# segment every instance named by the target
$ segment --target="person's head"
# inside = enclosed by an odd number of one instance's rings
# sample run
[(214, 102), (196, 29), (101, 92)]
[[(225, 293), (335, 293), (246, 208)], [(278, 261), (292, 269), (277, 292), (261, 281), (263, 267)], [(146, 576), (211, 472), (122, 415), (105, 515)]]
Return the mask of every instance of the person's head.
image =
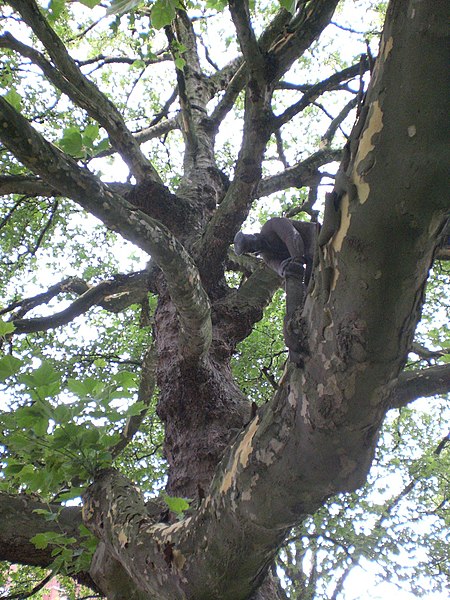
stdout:
[(258, 238), (258, 234), (243, 234), (242, 232), (238, 232), (234, 238), (234, 249), (236, 254), (239, 255), (246, 253), (252, 253), (260, 251), (260, 246)]

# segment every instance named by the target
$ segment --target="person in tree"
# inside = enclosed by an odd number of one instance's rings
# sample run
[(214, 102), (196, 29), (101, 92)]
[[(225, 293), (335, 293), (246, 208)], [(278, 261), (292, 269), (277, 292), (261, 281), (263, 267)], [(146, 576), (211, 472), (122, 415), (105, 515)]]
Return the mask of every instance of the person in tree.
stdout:
[(251, 234), (237, 233), (234, 239), (234, 248), (237, 256), (245, 253), (260, 254), (266, 264), (274, 271), (284, 279), (286, 298), (286, 313), (284, 321), (284, 338), (289, 351), (290, 360), (299, 365), (303, 364), (300, 354), (299, 336), (292, 333), (291, 320), (297, 309), (302, 305), (307, 287), (311, 278), (315, 248), (318, 230), (318, 224), (292, 220), (284, 217), (277, 217), (269, 220), (264, 224), (259, 233)]

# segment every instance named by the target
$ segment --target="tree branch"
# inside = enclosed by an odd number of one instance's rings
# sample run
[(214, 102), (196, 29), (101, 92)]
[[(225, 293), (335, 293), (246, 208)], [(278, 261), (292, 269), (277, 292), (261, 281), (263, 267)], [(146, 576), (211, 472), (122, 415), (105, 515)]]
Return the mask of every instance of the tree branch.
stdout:
[(324, 135), (322, 136), (321, 141), (325, 146), (325, 147), (329, 147), (335, 135), (337, 130), (341, 125), (343, 121), (347, 118), (352, 109), (356, 107), (359, 97), (355, 96), (344, 106), (337, 116), (333, 119)]
[(54, 576), (54, 574), (51, 570), (41, 581), (28, 591), (21, 591), (14, 593), (10, 594), (9, 592), (7, 596), (0, 596), (0, 600), (25, 600), (36, 594), (49, 583)]
[(85, 168), (79, 167), (75, 161), (53, 145), (46, 141), (4, 98), (0, 97), (0, 138), (22, 163), (44, 179), (57, 187), (63, 195), (71, 198), (110, 227), (151, 255), (163, 272), (167, 280), (169, 292), (179, 314), (181, 330), (181, 346), (192, 360), (202, 357), (209, 347), (211, 340), (211, 325), (209, 300), (202, 286), (197, 268), (185, 249), (164, 225), (134, 207), (120, 196), (116, 194)]
[(303, 11), (299, 2), (297, 12), (292, 18), (287, 27), (284, 28), (273, 42), (268, 50), (270, 56), (270, 63), (276, 67), (273, 70), (273, 76), (274, 80), (278, 80), (290, 67), (297, 58), (303, 54), (306, 49), (310, 47), (314, 40), (317, 39), (324, 29), (329, 24), (339, 0), (317, 0), (314, 2), (310, 2), (306, 11)]
[(21, 318), (29, 311), (42, 304), (47, 303), (61, 292), (74, 292), (78, 294), (82, 294), (88, 290), (89, 286), (82, 280), (78, 278), (68, 278), (52, 286), (45, 292), (37, 295), (33, 297), (15, 301), (15, 302), (0, 310), (0, 315), (9, 313), (18, 309), (14, 315), (14, 318)]
[(264, 197), (276, 192), (292, 187), (299, 188), (316, 183), (318, 168), (331, 162), (339, 161), (342, 157), (342, 150), (323, 149), (314, 153), (306, 159), (291, 167), (286, 168), (283, 172), (262, 179), (258, 185), (255, 194), (256, 198)]
[[(260, 265), (244, 282), (237, 290), (233, 290), (223, 301), (218, 302), (213, 305), (213, 311), (219, 318), (228, 340), (233, 347), (249, 335), (255, 323), (262, 319), (264, 309), (270, 302), (275, 292), (281, 284), (281, 278), (265, 265)], [(235, 315), (239, 315), (238, 320)]]
[(91, 58), (83, 60), (77, 60), (76, 63), (80, 66), (87, 66), (97, 62), (99, 63), (95, 68), (95, 70), (100, 68), (108, 64), (126, 64), (131, 65), (138, 60), (143, 62), (146, 66), (172, 60), (171, 56), (167, 49), (163, 49), (151, 57), (143, 58), (124, 56), (108, 56), (101, 54)]
[(365, 72), (370, 69), (366, 60), (362, 66), (360, 62), (332, 75), (326, 79), (310, 86), (299, 101), (293, 104), (274, 120), (274, 127), (279, 128), (291, 120), (294, 116), (298, 114), (315, 101), (320, 96), (329, 91), (335, 90), (342, 82), (350, 80), (358, 76), (361, 72)]
[(115, 282), (103, 282), (98, 285), (88, 290), (73, 302), (69, 307), (62, 311), (53, 315), (44, 317), (38, 317), (27, 319), (14, 319), (13, 322), (15, 328), (14, 333), (21, 334), (47, 330), (65, 325), (84, 313), (93, 306), (98, 304), (108, 296), (114, 293), (116, 287)]
[(450, 364), (444, 365), (437, 365), (426, 369), (411, 371), (405, 371), (399, 375), (390, 393), (390, 408), (400, 408), (422, 397), (427, 397), (450, 393)]
[[(211, 115), (211, 122), (217, 128), (234, 105), (239, 94), (242, 90), (245, 84), (247, 77), (247, 72), (244, 59), (240, 56), (235, 59), (228, 65), (217, 73), (210, 77), (210, 82), (213, 84), (215, 92), (224, 89), (225, 93), (218, 103)], [(258, 41), (258, 45), (262, 53), (266, 53), (272, 44), (280, 35), (291, 18), (291, 14), (286, 9), (281, 9), (274, 18), (262, 34)]]
[(248, 4), (248, 0), (229, 0), (229, 8), (235, 27), (243, 56), (246, 62), (246, 69), (249, 76), (263, 86), (265, 78), (265, 61), (252, 27), (250, 19), (250, 13)]
[[(81, 507), (62, 507), (57, 504), (42, 503), (35, 500), (30, 496), (24, 494), (14, 495), (0, 492), (0, 521), (3, 525), (0, 529), (0, 560), (45, 568), (50, 566), (55, 558), (51, 554), (53, 549), (51, 545), (45, 548), (37, 548), (30, 542), (30, 538), (37, 534), (51, 531), (59, 534), (63, 533), (80, 541)], [(73, 576), (81, 583), (95, 589), (96, 587), (88, 573), (79, 572)], [(36, 510), (50, 511), (59, 516), (56, 520), (46, 520), (44, 515), (36, 512)]]
[(36, 61), (50, 80), (104, 127), (111, 139), (112, 145), (117, 149), (135, 177), (139, 181), (149, 178), (161, 183), (161, 179), (151, 164), (142, 153), (138, 144), (126, 126), (122, 116), (112, 102), (99, 90), (97, 86), (84, 76), (76, 63), (69, 55), (63, 43), (45, 19), (34, 0), (9, 0), (9, 4), (19, 13), (26, 24), (30, 27), (46, 49), (56, 68), (52, 67), (41, 54), (15, 40), (10, 34), (6, 34), (8, 41), (14, 45), (16, 50), (25, 52), (31, 60)]
[[(90, 286), (79, 278), (68, 278), (51, 287), (48, 291), (34, 297), (17, 301), (0, 311), (0, 315), (9, 313), (18, 308), (12, 320), (15, 327), (14, 334), (23, 334), (40, 331), (44, 331), (62, 326), (72, 321), (78, 316), (85, 313), (93, 306), (98, 305), (112, 312), (120, 312), (129, 305), (141, 302), (148, 294), (148, 283), (149, 275), (147, 271), (123, 275), (118, 275), (111, 280), (102, 282), (94, 286)], [(27, 319), (22, 318), (27, 312), (40, 305), (46, 303), (62, 292), (71, 292), (81, 295), (71, 305), (61, 312), (52, 315)]]
[[(35, 176), (15, 175), (4, 175), (0, 177), (0, 195), (19, 194), (29, 196), (41, 196), (46, 197), (61, 196), (60, 191), (43, 179)], [(110, 182), (105, 184), (116, 193), (123, 196), (130, 192), (134, 188), (133, 184)]]

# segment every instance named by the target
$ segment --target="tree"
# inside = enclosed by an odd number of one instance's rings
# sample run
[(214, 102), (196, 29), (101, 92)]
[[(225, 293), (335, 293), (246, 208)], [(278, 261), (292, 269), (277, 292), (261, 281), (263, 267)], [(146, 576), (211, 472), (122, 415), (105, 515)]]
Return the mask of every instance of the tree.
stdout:
[[(269, 569), (290, 530), (318, 512), (333, 495), (358, 489), (366, 481), (386, 414), (395, 407), (406, 406), (419, 397), (449, 392), (450, 368), (444, 361), (422, 369), (405, 369), (422, 309), (431, 264), (442, 243), (448, 216), (445, 161), (445, 89), (447, 66), (443, 28), (448, 12), (446, 1), (391, 0), (375, 65), (370, 57), (311, 84), (287, 85), (286, 74), (299, 75), (296, 65), (331, 22), (338, 0), (287, 3), (277, 12), (252, 13), (246, 1), (227, 3), (240, 53), (221, 69), (199, 51), (200, 33), (208, 24), (208, 11), (197, 21), (200, 5), (157, 1), (151, 10), (147, 3), (114, 3), (128, 13), (134, 34), (126, 41), (119, 16), (113, 22), (117, 38), (128, 45), (130, 54), (100, 55), (93, 41), (90, 56), (74, 59), (86, 50), (89, 28), (75, 36), (70, 27), (71, 3), (53, 2), (44, 10), (33, 0), (8, 0), (3, 11), (6, 24), (19, 19), (30, 34), (24, 43), (14, 35), (14, 27), (2, 33), (8, 91), (0, 100), (4, 172), (0, 188), (9, 199), (3, 222), (21, 224), (20, 237), (8, 236), (13, 265), (39, 265), (38, 250), (53, 242), (53, 252), (63, 256), (66, 242), (57, 232), (68, 233), (79, 206), (109, 229), (103, 239), (108, 246), (115, 232), (152, 257), (145, 270), (110, 275), (110, 263), (95, 270), (95, 284), (79, 276), (67, 278), (32, 297), (16, 298), (5, 307), (3, 376), (11, 385), (11, 413), (4, 417), (7, 483), (0, 495), (0, 514), (9, 518), (0, 535), (0, 559), (35, 566), (63, 565), (72, 557), (69, 574), (111, 598), (282, 598)], [(257, 199), (291, 188), (302, 189), (304, 202), (290, 209), (312, 215), (325, 164), (341, 159), (333, 192), (328, 194), (312, 280), (305, 299), (286, 324), (300, 361), (288, 361), (272, 399), (256, 408), (241, 390), (229, 366), (239, 344), (249, 336), (281, 282), (277, 275), (250, 257), (236, 257), (229, 247)], [(141, 305), (142, 330), (130, 316), (121, 330), (134, 350), (119, 358), (132, 364), (140, 350), (138, 400), (124, 416), (112, 401), (132, 397), (136, 380), (130, 370), (110, 368), (105, 382), (57, 351), (59, 329), (97, 306), (118, 315), (136, 303)], [(164, 429), (164, 454), (167, 464), (166, 511), (158, 500), (146, 499), (117, 465), (132, 443), (149, 447), (150, 441), (137, 435), (153, 403), (155, 386), (158, 390), (157, 413)], [(283, 129), (328, 92), (344, 89), (370, 68), (372, 72), (366, 93), (361, 86), (333, 120), (318, 150), (290, 166), (283, 155)], [(156, 116), (150, 87), (136, 108), (120, 89), (123, 64), (140, 71), (134, 84), (153, 66), (173, 59), (177, 89)], [(241, 112), (242, 137), (231, 176), (223, 172), (223, 154), (216, 148), (219, 131), (233, 108)], [(93, 158), (118, 154), (128, 167), (128, 182), (105, 182)], [(167, 164), (153, 150), (143, 151), (143, 143), (170, 134), (179, 142)], [(337, 129), (357, 104), (358, 117), (343, 150), (331, 147)], [(89, 538), (87, 529), (99, 542), (91, 564), (68, 548)], [(148, 18), (166, 34), (167, 46), (158, 54), (149, 51)], [(31, 310), (68, 293), (72, 302), (50, 315), (28, 316)], [(267, 169), (267, 151), (276, 145), (285, 168), (277, 174)], [(40, 361), (29, 368), (25, 334)], [(83, 512), (63, 502), (83, 492)], [(299, 100), (286, 102), (285, 89), (301, 91)], [(26, 92), (21, 80), (24, 64), (32, 75)], [(85, 248), (86, 261), (103, 254), (94, 246)], [(168, 170), (182, 151), (182, 173)], [(96, 73), (112, 64), (111, 82)], [(129, 417), (119, 435), (113, 425)], [(176, 98), (180, 109), (168, 118)], [(141, 472), (143, 486), (153, 474)], [(208, 9), (221, 8), (222, 2), (208, 3)], [(238, 284), (232, 273), (245, 273)], [(44, 341), (56, 350), (45, 353)]]

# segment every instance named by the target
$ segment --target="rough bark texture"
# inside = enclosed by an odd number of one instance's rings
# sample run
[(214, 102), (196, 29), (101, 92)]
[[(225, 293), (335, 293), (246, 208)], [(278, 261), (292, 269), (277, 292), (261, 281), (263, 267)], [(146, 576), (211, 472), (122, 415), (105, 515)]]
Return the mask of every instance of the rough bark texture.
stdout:
[[(191, 22), (181, 11), (172, 32), (186, 48), (184, 74), (178, 73), (185, 145), (184, 175), (175, 195), (167, 190), (125, 132), (122, 120), (112, 122), (102, 95), (95, 110), (86, 97), (70, 96), (107, 128), (115, 149), (124, 156), (140, 183), (125, 198), (48, 143), (0, 97), (0, 139), (38, 177), (39, 190), (46, 184), (71, 198), (151, 254), (160, 269), (152, 271), (151, 286), (159, 296), (154, 325), (159, 393), (158, 414), (164, 422), (169, 494), (197, 499), (196, 508), (180, 522), (166, 524), (151, 516), (138, 489), (116, 470), (103, 470), (86, 493), (82, 520), (100, 541), (91, 570), (92, 579), (108, 598), (221, 600), (276, 599), (276, 589), (266, 577), (271, 563), (289, 529), (317, 510), (330, 495), (355, 489), (365, 481), (384, 416), (390, 408), (414, 399), (413, 383), (400, 375), (419, 318), (427, 275), (446, 220), (445, 119), (446, 42), (442, 29), (448, 12), (446, 1), (392, 0), (389, 9), (377, 64), (346, 151), (333, 198), (337, 206), (335, 224), (323, 224), (327, 234), (320, 243), (313, 278), (303, 310), (295, 315), (290, 327), (300, 338), (305, 367), (288, 364), (275, 397), (251, 419), (250, 405), (232, 378), (229, 361), (238, 343), (248, 335), (280, 281), (264, 268), (257, 269), (237, 291), (228, 288), (223, 277), (229, 244), (247, 216), (254, 198), (298, 181), (307, 186), (312, 174), (304, 163), (283, 176), (261, 181), (261, 163), (268, 139), (289, 115), (276, 119), (271, 112), (271, 96), (280, 78), (329, 22), (337, 2), (319, 0), (293, 17), (282, 11), (259, 41), (255, 38), (244, 3), (229, 2), (243, 57), (223, 73), (222, 83), (201, 73)], [(230, 185), (220, 176), (213, 154), (217, 125), (245, 88), (245, 117), (242, 146)], [(49, 52), (52, 38), (25, 1), (8, 2), (28, 21)], [(2, 532), (0, 540), (1, 558), (46, 565), (49, 557), (32, 560), (14, 551)], [(429, 379), (429, 387), (417, 384), (417, 393), (448, 389), (448, 370), (444, 369)], [(83, 76), (64, 62), (58, 44), (51, 55), (57, 68), (70, 74), (74, 85)], [(212, 115), (207, 114), (207, 103), (221, 84), (226, 93)], [(318, 156), (309, 165), (313, 170), (336, 155)], [(316, 89), (309, 102), (322, 92)]]

